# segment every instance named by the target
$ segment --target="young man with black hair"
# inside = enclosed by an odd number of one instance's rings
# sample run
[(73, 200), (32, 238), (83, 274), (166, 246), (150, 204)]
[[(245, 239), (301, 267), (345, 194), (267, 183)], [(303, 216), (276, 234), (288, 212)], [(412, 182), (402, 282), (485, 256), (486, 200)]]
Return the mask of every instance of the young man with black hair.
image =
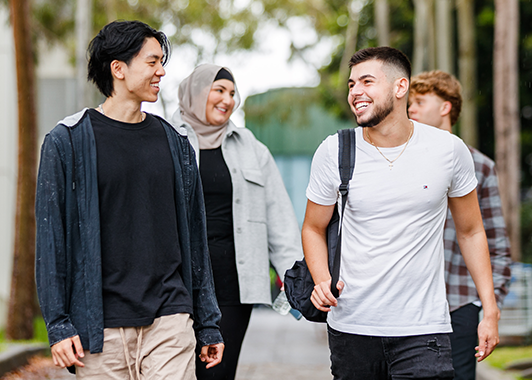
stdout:
[[(448, 304), (450, 308), (453, 331), (450, 337), (451, 341), (453, 364), (455, 371), (455, 380), (474, 380), (476, 376), (476, 366), (475, 349), (478, 339), (477, 328), (481, 306), (474, 282), (468, 272), (457, 241), (456, 232), (451, 214), (448, 211), (444, 234), (445, 275)], [(477, 184), (477, 195), (488, 242), (496, 298), (499, 310), (508, 291), (511, 275), (510, 267), (511, 261), (510, 246), (502, 211), (495, 162), (473, 147), (468, 146), (474, 162)], [(411, 119), (452, 133), (452, 127), (458, 120), (462, 106), (461, 85), (453, 75), (442, 71), (436, 70), (419, 74), (412, 78), (409, 97), (409, 115)]]
[(338, 135), (330, 136), (320, 146), (314, 155), (307, 192), (308, 204), (302, 231), (304, 254), (315, 283), (311, 300), (318, 309), (328, 312), (328, 332), (333, 374), (335, 380), (453, 379), (453, 372), (449, 335), (451, 327), (443, 273), (443, 229), (448, 204), (453, 214), (459, 243), (483, 304), (485, 316), (479, 327), (479, 343), (476, 356), (480, 361), (488, 356), (498, 343), (498, 324), (499, 314), (494, 295), (488, 248), (476, 196), (476, 182), (472, 160), (466, 145), (454, 135), (410, 120), (407, 116), (407, 98), (411, 71), (410, 63), (404, 54), (394, 48), (380, 47), (360, 50), (351, 57), (348, 102), (359, 126), (356, 130), (356, 162), (343, 220), (340, 280), (337, 286), (341, 294), (337, 300), (330, 291), (331, 281), (327, 263), (326, 228), (338, 198)]
[(105, 102), (95, 109), (86, 109), (61, 121), (45, 138), (42, 148), (38, 180), (36, 208), (37, 229), (36, 276), (40, 304), (47, 326), (54, 364), (63, 367), (75, 366), (78, 378), (118, 379), (129, 378), (169, 379), (195, 379), (195, 340), (203, 347), (200, 356), (211, 367), (220, 363), (224, 347), (219, 329), (220, 314), (216, 300), (207, 246), (203, 198), (194, 153), (187, 139), (163, 119), (141, 111), (141, 102), (156, 102), (169, 51), (169, 44), (165, 35), (138, 21), (119, 21), (106, 25), (89, 44), (89, 77), (106, 97)]

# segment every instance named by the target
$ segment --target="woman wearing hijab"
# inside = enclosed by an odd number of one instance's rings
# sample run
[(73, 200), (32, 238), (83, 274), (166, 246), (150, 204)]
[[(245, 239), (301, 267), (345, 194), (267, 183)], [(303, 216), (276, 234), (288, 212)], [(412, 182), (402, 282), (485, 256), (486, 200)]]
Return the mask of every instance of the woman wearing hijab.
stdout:
[(248, 129), (236, 127), (229, 118), (241, 101), (233, 75), (228, 68), (210, 64), (204, 64), (197, 67), (190, 76), (181, 83), (179, 89), (179, 107), (172, 119), (174, 126), (186, 128), (190, 142), (195, 150), (203, 186), (207, 219), (207, 233), (217, 299), (222, 313), (221, 329), (225, 344), (224, 357), (221, 364), (207, 370), (204, 363), (197, 359), (197, 379), (233, 380), (243, 339), (248, 326), (253, 304), (271, 304), (269, 266), (271, 262), (280, 277), (302, 256), (299, 229), (291, 203), (273, 158), (267, 147), (258, 141)]

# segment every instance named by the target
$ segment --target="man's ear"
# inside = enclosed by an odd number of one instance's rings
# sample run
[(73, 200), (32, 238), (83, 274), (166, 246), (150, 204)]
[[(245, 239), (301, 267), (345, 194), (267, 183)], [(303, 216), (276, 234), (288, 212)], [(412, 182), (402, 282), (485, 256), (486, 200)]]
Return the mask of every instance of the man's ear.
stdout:
[(444, 101), (441, 106), (440, 109), (440, 113), (442, 117), (449, 115), (451, 111), (452, 107), (452, 105), (450, 101)]
[(117, 79), (124, 79), (124, 67), (125, 63), (121, 61), (115, 60), (113, 60), (110, 65), (112, 75)]
[(396, 98), (400, 99), (405, 97), (408, 95), (409, 91), (409, 82), (406, 78), (402, 77), (402, 78), (397, 79), (394, 84), (395, 86), (395, 94)]

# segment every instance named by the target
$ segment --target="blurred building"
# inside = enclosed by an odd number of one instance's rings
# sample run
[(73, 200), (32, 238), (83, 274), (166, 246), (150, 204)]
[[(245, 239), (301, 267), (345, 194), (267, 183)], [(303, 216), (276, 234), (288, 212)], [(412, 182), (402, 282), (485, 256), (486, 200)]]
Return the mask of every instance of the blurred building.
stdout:
[(251, 96), (246, 99), (244, 107), (246, 127), (252, 131), (258, 139), (268, 147), (275, 159), (294, 207), (298, 221), (301, 227), (303, 221), (307, 199), (305, 193), (309, 178), (311, 161), (314, 153), (321, 142), (329, 135), (334, 134), (340, 129), (351, 128), (356, 125), (354, 121), (340, 120), (323, 106), (317, 88), (282, 88)]
[[(9, 25), (9, 13), (5, 7), (0, 7), (0, 81), (1, 85), (0, 100), (0, 114), (2, 118), (0, 125), (0, 276), (0, 327), (4, 326), (7, 316), (7, 307), (9, 298), (11, 279), (16, 196), (18, 128), (17, 109), (15, 57), (12, 31)], [(76, 111), (75, 74), (73, 67), (69, 63), (68, 53), (56, 46), (52, 47), (44, 44), (39, 47), (39, 64), (37, 68), (37, 104), (39, 135), (39, 148), (44, 134), (52, 128), (63, 117)]]

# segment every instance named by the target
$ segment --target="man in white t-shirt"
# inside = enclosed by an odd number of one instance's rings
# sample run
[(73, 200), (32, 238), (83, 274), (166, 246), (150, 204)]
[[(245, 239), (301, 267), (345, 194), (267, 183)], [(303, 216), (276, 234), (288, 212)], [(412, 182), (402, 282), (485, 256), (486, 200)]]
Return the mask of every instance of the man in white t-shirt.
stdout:
[(309, 199), (302, 233), (305, 256), (316, 285), (311, 300), (318, 309), (328, 312), (329, 347), (331, 351), (332, 371), (335, 380), (422, 379), (453, 379), (449, 334), (452, 330), (446, 298), (443, 259), (443, 229), (448, 205), (452, 212), (462, 253), (477, 287), (484, 309), (484, 319), (479, 325), (479, 343), (476, 356), (479, 361), (487, 357), (498, 343), (498, 326), (499, 312), (495, 300), (487, 242), (478, 205), (473, 161), (466, 145), (455, 135), (409, 120), (407, 116), (407, 99), (411, 70), (409, 61), (404, 54), (394, 48), (381, 47), (360, 50), (351, 57), (348, 102), (358, 122), (355, 171), (352, 179), (343, 222), (340, 282), (337, 286), (341, 294), (337, 300), (330, 291), (331, 278), (328, 270), (325, 232), (338, 198), (338, 135), (328, 137), (315, 152), (307, 194)]

